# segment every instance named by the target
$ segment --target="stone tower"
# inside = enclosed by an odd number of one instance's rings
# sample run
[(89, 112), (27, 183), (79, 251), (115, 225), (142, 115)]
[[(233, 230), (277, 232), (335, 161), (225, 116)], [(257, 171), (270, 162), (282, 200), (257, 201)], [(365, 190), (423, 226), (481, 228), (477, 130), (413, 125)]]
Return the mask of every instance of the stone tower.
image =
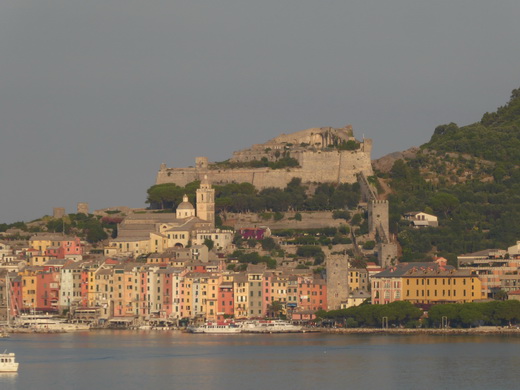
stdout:
[(77, 213), (79, 214), (83, 214), (88, 215), (89, 213), (89, 204), (85, 202), (79, 202), (77, 205)]
[(388, 242), (389, 236), (389, 205), (388, 201), (384, 200), (370, 200), (368, 203), (368, 221), (369, 233), (372, 237), (376, 237), (376, 233), (380, 233), (380, 240)]
[(65, 208), (61, 207), (56, 207), (54, 208), (53, 209), (53, 218), (58, 219), (60, 219), (64, 217), (65, 215)]
[(349, 264), (347, 255), (336, 255), (334, 256), (327, 256), (326, 261), (327, 287), (327, 300), (328, 310), (336, 310), (341, 308), (341, 302), (347, 301), (349, 293), (348, 276), (348, 272)]
[(215, 191), (212, 187), (208, 179), (206, 174), (201, 182), (200, 187), (196, 192), (196, 215), (201, 219), (207, 221), (211, 223), (213, 228), (215, 224)]
[(208, 167), (208, 158), (206, 157), (196, 157), (195, 163), (197, 168), (202, 169), (207, 169)]
[(382, 268), (387, 268), (397, 264), (398, 256), (398, 248), (396, 242), (383, 243), (385, 242), (381, 242), (377, 244), (378, 259), (379, 263)]

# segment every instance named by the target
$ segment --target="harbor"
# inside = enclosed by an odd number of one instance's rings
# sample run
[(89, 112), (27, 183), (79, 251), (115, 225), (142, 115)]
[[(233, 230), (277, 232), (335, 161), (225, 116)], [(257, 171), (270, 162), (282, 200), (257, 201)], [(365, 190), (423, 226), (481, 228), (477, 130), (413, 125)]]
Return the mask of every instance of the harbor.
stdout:
[[(74, 388), (80, 390), (96, 388), (124, 389), (143, 388), (214, 389), (236, 390), (245, 388), (258, 389), (272, 388), (301, 389), (319, 387), (330, 389), (345, 387), (366, 389), (378, 387), (408, 389), (422, 383), (424, 388), (491, 389), (511, 389), (516, 387), (515, 367), (520, 363), (517, 352), (520, 338), (500, 335), (432, 335), (300, 333), (216, 335), (195, 335), (177, 331), (112, 330), (51, 334), (12, 334), (10, 338), (0, 340), (0, 349), (15, 353), (20, 366), (17, 374), (0, 375), (0, 389), (5, 390), (40, 388)], [(372, 366), (377, 365), (377, 375), (370, 372)], [(444, 375), (437, 375), (440, 369)]]

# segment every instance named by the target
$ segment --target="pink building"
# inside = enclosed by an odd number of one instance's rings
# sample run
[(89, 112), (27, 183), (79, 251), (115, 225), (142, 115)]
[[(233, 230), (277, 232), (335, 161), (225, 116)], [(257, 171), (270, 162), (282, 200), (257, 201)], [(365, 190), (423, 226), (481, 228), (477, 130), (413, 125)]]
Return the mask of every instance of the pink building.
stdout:
[(53, 246), (48, 247), (44, 255), (56, 257), (58, 259), (63, 259), (67, 257), (76, 256), (81, 256), (83, 253), (83, 247), (79, 238), (77, 237), (64, 237), (64, 240), (53, 240), (52, 242)]
[(267, 234), (266, 236), (267, 229), (265, 228), (243, 228), (238, 230), (243, 239), (250, 239), (261, 240), (268, 236)]

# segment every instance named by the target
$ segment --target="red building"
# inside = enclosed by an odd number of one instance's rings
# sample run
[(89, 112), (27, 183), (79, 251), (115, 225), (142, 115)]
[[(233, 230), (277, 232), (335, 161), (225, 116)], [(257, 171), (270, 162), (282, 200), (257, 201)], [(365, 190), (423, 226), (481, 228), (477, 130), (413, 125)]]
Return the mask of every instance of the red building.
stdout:
[(224, 282), (219, 287), (218, 297), (217, 304), (217, 314), (218, 320), (222, 320), (226, 317), (230, 317), (234, 315), (234, 297), (233, 284), (232, 282), (228, 283)]
[(53, 312), (58, 310), (58, 304), (60, 288), (60, 272), (53, 271), (55, 272), (43, 272), (38, 274), (36, 278), (36, 310), (47, 312)]
[(243, 228), (238, 230), (243, 239), (250, 239), (261, 240), (269, 236), (267, 233), (267, 228)]
[(317, 277), (299, 277), (298, 282), (298, 293), (299, 299), (298, 310), (309, 310), (314, 311), (327, 309), (327, 289), (326, 282), (324, 279)]

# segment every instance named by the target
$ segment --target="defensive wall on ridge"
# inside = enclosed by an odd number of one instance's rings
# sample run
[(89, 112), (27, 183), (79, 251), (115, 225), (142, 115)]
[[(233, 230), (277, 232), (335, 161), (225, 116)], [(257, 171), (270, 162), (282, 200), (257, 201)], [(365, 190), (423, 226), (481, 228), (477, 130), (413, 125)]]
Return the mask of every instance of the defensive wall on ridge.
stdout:
[[(283, 135), (260, 145), (254, 145), (249, 149), (242, 150), (234, 153), (231, 162), (245, 162), (257, 160), (264, 158), (270, 161), (275, 161), (282, 156), (290, 156), (298, 161), (299, 166), (273, 169), (267, 167), (257, 168), (224, 168), (216, 164), (209, 163), (206, 157), (196, 157), (195, 167), (183, 168), (170, 168), (162, 164), (156, 178), (156, 184), (173, 183), (182, 186), (196, 180), (202, 180), (206, 174), (211, 183), (216, 184), (241, 183), (245, 182), (253, 184), (256, 188), (261, 189), (268, 187), (284, 188), (294, 177), (301, 178), (303, 183), (324, 182), (339, 183), (353, 183), (358, 180), (357, 175), (362, 172), (366, 176), (373, 176), (371, 161), (372, 140), (356, 141), (358, 146), (356, 150), (340, 150), (336, 146), (343, 142), (354, 140), (351, 134), (351, 127), (345, 129), (333, 129), (329, 128), (315, 129), (310, 129), (288, 135)], [(289, 143), (286, 139), (294, 141)]]

